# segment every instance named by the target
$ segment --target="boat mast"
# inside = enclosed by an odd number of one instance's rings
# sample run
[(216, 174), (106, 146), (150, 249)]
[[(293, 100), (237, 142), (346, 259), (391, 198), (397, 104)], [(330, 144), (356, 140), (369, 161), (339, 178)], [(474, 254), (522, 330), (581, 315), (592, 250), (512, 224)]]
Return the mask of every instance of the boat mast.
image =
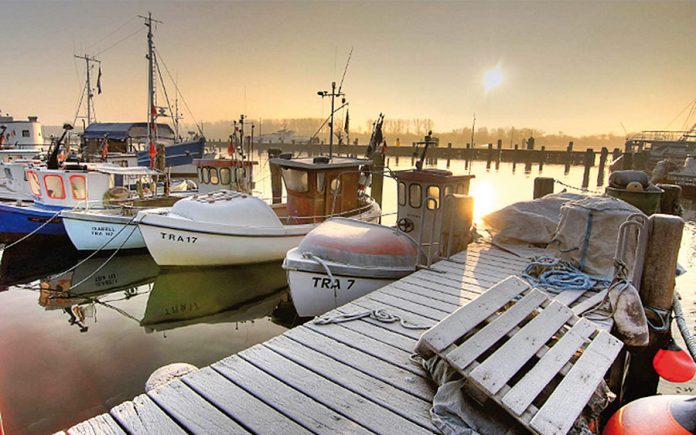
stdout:
[[(147, 38), (148, 44), (148, 53), (147, 57), (148, 61), (148, 119), (147, 123), (148, 131), (148, 138), (150, 161), (150, 168), (155, 169), (155, 162), (158, 152), (156, 147), (157, 135), (157, 130), (156, 121), (157, 117), (156, 100), (156, 91), (154, 79), (155, 77), (155, 57), (152, 28), (153, 23), (163, 23), (160, 21), (152, 19), (152, 15), (149, 11), (147, 17), (139, 16), (145, 20), (145, 24), (148, 28)], [(158, 163), (158, 169), (164, 170), (165, 163), (164, 156), (160, 156)]]
[(93, 99), (94, 95), (92, 91), (91, 84), (91, 62), (102, 63), (94, 57), (91, 57), (86, 54), (82, 55), (84, 56), (74, 55), (74, 57), (80, 59), (85, 60), (86, 64), (86, 82), (87, 104), (87, 126), (91, 125), (92, 121), (92, 115)]
[[(341, 92), (341, 90), (336, 91), (336, 84), (335, 80), (331, 85), (333, 90), (329, 93), (328, 91), (318, 91), (317, 94), (323, 98), (326, 97), (331, 97), (331, 110), (329, 124), (330, 133), (329, 144), (329, 159), (333, 158), (332, 157), (332, 153), (334, 134), (334, 125), (335, 103), (335, 97), (340, 96), (345, 96), (345, 94)], [(343, 105), (339, 109), (345, 106), (345, 97), (343, 100)]]

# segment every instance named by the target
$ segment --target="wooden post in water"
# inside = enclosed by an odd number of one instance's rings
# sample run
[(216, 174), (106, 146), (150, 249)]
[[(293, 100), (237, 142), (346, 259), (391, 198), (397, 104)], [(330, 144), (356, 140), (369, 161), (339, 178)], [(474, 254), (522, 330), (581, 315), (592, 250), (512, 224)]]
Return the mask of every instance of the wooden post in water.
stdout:
[(471, 154), (471, 144), (469, 143), (466, 144), (465, 159), (465, 169), (468, 169), (470, 164)]
[[(646, 311), (646, 316), (653, 325), (660, 325), (661, 321), (655, 311), (661, 311), (667, 313), (672, 309), (677, 261), (684, 226), (684, 222), (680, 217), (661, 214), (656, 214), (649, 217), (649, 233), (643, 272), (641, 280), (640, 296), (644, 307), (652, 307)], [(648, 346), (629, 349), (631, 356), (630, 363), (624, 384), (623, 404), (639, 398), (654, 395), (657, 390), (659, 378), (653, 367), (653, 359), (657, 351), (662, 347), (667, 344), (670, 337), (670, 319), (668, 313), (663, 320), (666, 327), (663, 331), (650, 328), (650, 338)]]
[(600, 158), (598, 170), (597, 181), (597, 186), (602, 186), (604, 182), (604, 174), (606, 161), (608, 157), (608, 150), (606, 147), (602, 147), (600, 154)]
[(572, 162), (573, 154), (572, 156), (573, 149), (573, 145), (574, 145), (573, 141), (570, 141), (567, 147), (566, 152), (567, 152), (566, 156), (566, 160), (564, 169), (564, 173), (568, 175), (570, 168), (570, 166)]
[(449, 168), (450, 168), (450, 164), (452, 153), (452, 144), (451, 142), (447, 144), (447, 152), (446, 167)]
[(541, 149), (539, 161), (539, 171), (541, 172), (543, 169), (544, 164), (546, 160), (546, 156), (547, 156), (545, 149), (545, 146), (541, 146)]
[(518, 144), (515, 144), (514, 147), (513, 155), (512, 159), (513, 161), (512, 172), (514, 173), (516, 169), (516, 166), (518, 158), (518, 148), (519, 148)]
[(658, 184), (657, 187), (661, 188), (664, 192), (661, 198), (660, 209), (660, 213), (674, 215), (678, 215), (680, 211), (680, 205), (681, 201), (682, 189), (680, 186), (671, 184)]
[(594, 160), (594, 152), (592, 149), (588, 148), (585, 153), (584, 160), (584, 169), (582, 185), (583, 188), (587, 188), (589, 185), (589, 177), (590, 169)]
[(554, 192), (554, 185), (555, 181), (554, 178), (546, 177), (535, 177), (534, 182), (533, 199), (541, 198), (546, 195)]
[[(281, 169), (278, 165), (274, 164), (269, 164), (271, 179), (272, 199), (272, 203), (276, 204), (282, 202), (282, 184)], [(270, 159), (279, 157), (282, 151), (280, 148), (268, 148), (267, 151), (269, 161)]]
[(382, 205), (383, 182), (384, 174), (383, 176), (384, 168), (384, 155), (380, 146), (373, 154), (372, 173), (371, 189), (370, 195), (381, 208)]
[(487, 170), (490, 169), (491, 162), (493, 153), (493, 144), (488, 142), (487, 147), (486, 167)]

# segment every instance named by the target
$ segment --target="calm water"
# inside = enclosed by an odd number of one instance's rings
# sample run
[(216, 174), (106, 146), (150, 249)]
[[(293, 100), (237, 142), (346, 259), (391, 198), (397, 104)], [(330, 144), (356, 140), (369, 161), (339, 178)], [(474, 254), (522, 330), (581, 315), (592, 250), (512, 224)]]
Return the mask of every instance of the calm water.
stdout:
[[(143, 392), (147, 377), (160, 366), (175, 362), (187, 362), (200, 367), (282, 333), (293, 315), (275, 308), (287, 298), (285, 276), (279, 263), (231, 268), (197, 269), (159, 269), (147, 253), (117, 256), (107, 263), (106, 256), (89, 259), (68, 273), (60, 274), (81, 261), (78, 255), (70, 246), (28, 241), (4, 253), (0, 269), (0, 408), (7, 433), (44, 433), (58, 430), (107, 410), (119, 403)], [(471, 187), (476, 203), (476, 217), (516, 201), (531, 199), (534, 178), (540, 174), (537, 165), (526, 173), (523, 165), (502, 164), (498, 170), (485, 168), (485, 162), (475, 162), (470, 172), (476, 175)], [(694, 211), (687, 211), (688, 222), (680, 258), (684, 266), (694, 268), (696, 223)], [(583, 168), (575, 166), (565, 175), (563, 166), (546, 165), (542, 175), (560, 179), (571, 185), (580, 186)], [(395, 212), (396, 183), (386, 178), (384, 190), (384, 212)], [(263, 160), (257, 172), (257, 187), (266, 197), (270, 191), (267, 163)], [(695, 288), (696, 279), (690, 273), (678, 280), (683, 292)], [(456, 173), (469, 173), (463, 161), (453, 161), (450, 169)], [(78, 283), (83, 283), (69, 294), (45, 290), (66, 288)], [(398, 167), (410, 168), (410, 159), (401, 158)], [(393, 224), (396, 216), (388, 215), (384, 223)], [(597, 175), (593, 170), (591, 186), (596, 185)], [(391, 168), (397, 167), (395, 158), (390, 158)], [(445, 169), (445, 161), (439, 161), (437, 166)]]

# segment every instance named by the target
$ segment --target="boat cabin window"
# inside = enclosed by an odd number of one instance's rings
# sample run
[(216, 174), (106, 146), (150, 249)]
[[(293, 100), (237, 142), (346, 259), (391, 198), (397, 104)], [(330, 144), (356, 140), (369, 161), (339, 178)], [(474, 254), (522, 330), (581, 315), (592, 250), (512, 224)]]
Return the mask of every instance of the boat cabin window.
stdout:
[(340, 178), (335, 178), (331, 181), (330, 190), (331, 194), (335, 193), (336, 191), (340, 189), (341, 184), (340, 182)]
[(308, 180), (308, 175), (306, 171), (304, 171), (288, 168), (283, 168), (282, 173), (283, 179), (285, 183), (287, 189), (300, 193), (305, 193), (309, 191)]
[(218, 172), (217, 168), (209, 168), (210, 172), (210, 184), (216, 185), (219, 183), (219, 179)]
[(464, 184), (458, 184), (456, 188), (456, 193), (459, 194), (466, 194), (467, 192), (466, 185)]
[(72, 175), (69, 180), (70, 184), (71, 192), (73, 199), (78, 200), (83, 200), (87, 198), (86, 184), (86, 180), (84, 176), (78, 175)]
[(422, 201), (422, 190), (421, 185), (414, 183), (409, 186), (409, 203), (410, 207), (415, 208), (420, 208)]
[(231, 183), (231, 172), (229, 168), (221, 168), (220, 171), (220, 184), (225, 185), (230, 185)]
[(34, 172), (27, 172), (28, 177), (28, 181), (33, 195), (37, 196), (41, 196), (41, 190), (39, 180), (37, 174)]
[(406, 204), (406, 184), (403, 182), (399, 182), (398, 185), (398, 202), (400, 206), (405, 206)]
[(429, 198), (426, 205), (428, 210), (433, 210), (439, 208), (440, 203), (440, 199), (439, 194), (440, 194), (440, 190), (439, 186), (432, 185), (427, 188), (427, 197)]
[(25, 137), (30, 137), (30, 131), (28, 130), (22, 130), (22, 136)]
[(49, 198), (56, 199), (65, 199), (66, 194), (62, 178), (57, 175), (44, 175), (44, 183), (46, 187), (47, 195)]
[(453, 185), (449, 184), (447, 184), (444, 186), (443, 193), (443, 199), (444, 199), (449, 195), (453, 194), (454, 192), (454, 190)]
[(210, 182), (210, 173), (209, 168), (205, 167), (203, 169), (202, 167), (201, 177), (201, 181), (205, 184), (209, 184)]
[(324, 192), (325, 184), (325, 173), (317, 173), (317, 192), (322, 193)]

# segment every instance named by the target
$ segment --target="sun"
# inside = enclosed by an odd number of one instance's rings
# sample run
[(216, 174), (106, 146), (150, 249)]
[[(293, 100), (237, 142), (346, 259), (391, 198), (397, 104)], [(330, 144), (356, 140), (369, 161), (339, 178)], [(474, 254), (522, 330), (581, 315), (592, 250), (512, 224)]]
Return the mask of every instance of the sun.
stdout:
[(502, 72), (499, 64), (497, 66), (485, 72), (483, 77), (484, 87), (486, 93), (502, 84), (503, 78)]

